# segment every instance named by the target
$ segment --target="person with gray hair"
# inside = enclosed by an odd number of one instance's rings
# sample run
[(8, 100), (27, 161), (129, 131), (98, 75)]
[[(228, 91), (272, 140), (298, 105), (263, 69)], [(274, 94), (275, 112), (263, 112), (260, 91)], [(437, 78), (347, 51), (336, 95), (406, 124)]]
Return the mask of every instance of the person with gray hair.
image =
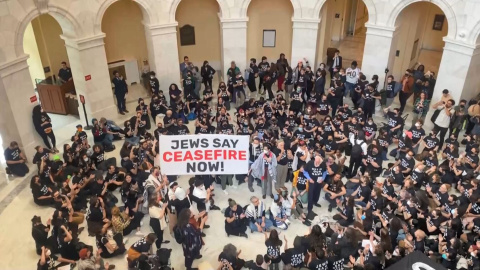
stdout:
[[(273, 183), (276, 183), (277, 179), (277, 161), (276, 156), (271, 150), (271, 146), (267, 144), (264, 144), (263, 149), (264, 150), (254, 162), (251, 166), (248, 175), (252, 174), (254, 178), (262, 180), (262, 189), (263, 199), (265, 199), (267, 194), (273, 199), (272, 187)], [(251, 186), (250, 182), (248, 186)]]
[(250, 203), (247, 207), (245, 213), (246, 218), (248, 218), (249, 222), (249, 226), (252, 233), (256, 231), (263, 232), (268, 230), (274, 226), (271, 220), (265, 217), (265, 212), (266, 208), (264, 203), (258, 199), (255, 195), (250, 198)]
[(246, 262), (238, 257), (241, 253), (241, 249), (237, 251), (237, 249), (234, 245), (229, 243), (230, 244), (225, 245), (222, 252), (220, 254), (218, 258), (220, 265), (218, 269), (222, 269), (228, 270), (230, 269), (239, 270), (243, 268)]

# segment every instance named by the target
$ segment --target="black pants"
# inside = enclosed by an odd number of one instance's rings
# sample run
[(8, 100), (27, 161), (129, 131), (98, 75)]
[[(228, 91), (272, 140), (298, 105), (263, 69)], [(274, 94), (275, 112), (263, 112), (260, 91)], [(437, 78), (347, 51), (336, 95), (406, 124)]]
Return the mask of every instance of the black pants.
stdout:
[(157, 239), (155, 243), (158, 250), (159, 248), (160, 250), (163, 240), (163, 230), (160, 229), (160, 223), (159, 219), (154, 218), (150, 218), (150, 225), (152, 228), (157, 237)]
[(362, 163), (362, 157), (356, 158), (354, 158), (350, 157), (350, 161), (348, 170), (347, 175), (347, 177), (353, 177), (357, 172), (359, 168)]
[[(56, 147), (56, 139), (53, 131), (49, 133), (40, 133), (40, 135), (42, 138), (46, 147), (49, 149), (52, 149)], [(50, 137), (51, 143), (49, 140)]]
[(29, 171), (29, 170), (28, 166), (24, 163), (19, 163), (17, 164), (7, 164), (7, 166), (12, 174), (13, 174), (20, 177), (24, 177)]
[(187, 270), (191, 270), (192, 269), (192, 265), (195, 258), (193, 258), (185, 257), (185, 266)]
[(211, 90), (212, 88), (212, 78), (203, 78), (203, 83), (205, 87), (206, 90), (208, 85), (210, 88)]
[(125, 94), (116, 94), (115, 97), (116, 95), (117, 103), (118, 111), (120, 112), (124, 112), (126, 110), (125, 99)]
[(319, 183), (315, 182), (312, 184), (313, 183), (309, 183), (308, 198), (308, 206), (307, 208), (309, 213), (313, 209), (313, 205), (318, 202), (319, 198), (320, 198), (321, 188), (322, 185)]
[(264, 76), (259, 76), (259, 84), (258, 89), (260, 90), (261, 89), (263, 84), (263, 80)]
[(441, 150), (444, 142), (445, 136), (448, 130), (448, 126), (447, 128), (443, 128), (439, 126), (436, 124), (434, 124), (434, 129), (438, 131), (439, 131), (439, 137), (440, 135), (439, 142), (439, 151)]
[(400, 107), (400, 111), (403, 112), (405, 108), (406, 104), (407, 101), (411, 94), (410, 93), (400, 92), (399, 95), (399, 101), (401, 106)]

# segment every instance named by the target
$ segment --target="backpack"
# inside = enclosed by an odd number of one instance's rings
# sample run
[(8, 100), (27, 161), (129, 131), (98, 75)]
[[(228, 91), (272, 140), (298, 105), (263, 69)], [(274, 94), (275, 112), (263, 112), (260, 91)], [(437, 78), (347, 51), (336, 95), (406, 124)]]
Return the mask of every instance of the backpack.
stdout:
[(184, 239), (184, 236), (180, 228), (176, 225), (175, 225), (173, 229), (174, 233), (174, 237), (177, 243), (179, 244), (183, 243)]
[(362, 156), (363, 152), (361, 145), (365, 142), (360, 143), (362, 144), (357, 144), (357, 140), (355, 138), (354, 140), (354, 145), (352, 147), (351, 154), (351, 158), (356, 159), (360, 158)]

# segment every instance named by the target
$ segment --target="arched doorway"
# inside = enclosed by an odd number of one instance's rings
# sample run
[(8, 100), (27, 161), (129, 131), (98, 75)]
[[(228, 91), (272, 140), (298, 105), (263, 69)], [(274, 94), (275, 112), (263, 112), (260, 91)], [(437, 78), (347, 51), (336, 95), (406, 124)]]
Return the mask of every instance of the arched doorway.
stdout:
[[(205, 0), (201, 1), (193, 0), (181, 0), (176, 10), (175, 19), (178, 23), (177, 37), (178, 45), (179, 63), (184, 62), (184, 56), (188, 56), (190, 61), (200, 69), (204, 61), (208, 61), (210, 65), (217, 71), (217, 75), (221, 75), (222, 63), (220, 28), (219, 16), (220, 8), (216, 0)], [(216, 75), (214, 79), (218, 78)]]
[(424, 72), (429, 71), (437, 75), (442, 57), (443, 49), (445, 44), (442, 38), (448, 35), (448, 22), (444, 12), (436, 5), (430, 2), (418, 2), (409, 5), (402, 10), (395, 20), (395, 25), (396, 29), (392, 43), (390, 67), (392, 75), (396, 78), (400, 78), (406, 69), (418, 69), (419, 65), (424, 65)]
[[(61, 37), (64, 33), (58, 21), (52, 16), (48, 14), (43, 14), (34, 18), (26, 27), (23, 38), (23, 45), (24, 53), (30, 56), (27, 60), (33, 88), (39, 102), (52, 119), (54, 129), (58, 130), (67, 125), (79, 120), (79, 110), (77, 97), (75, 94), (72, 74), (65, 44), (65, 42)], [(70, 85), (68, 90), (61, 96), (56, 93), (51, 87), (63, 86)]]
[(104, 42), (110, 77), (113, 78), (113, 71), (118, 71), (126, 80), (129, 87), (129, 93), (126, 98), (127, 108), (136, 107), (138, 98), (148, 96), (149, 92), (147, 84), (143, 84), (142, 71), (149, 69), (148, 62), (149, 60), (144, 26), (142, 22), (144, 19), (144, 13), (139, 4), (129, 0), (121, 0), (112, 4), (108, 7), (103, 15), (101, 22), (101, 30), (105, 35)]
[(258, 64), (261, 60), (262, 56), (266, 56), (269, 62), (276, 62), (280, 54), (284, 53), (286, 59), (291, 59), (292, 41), (293, 30), (292, 25), (293, 7), (291, 1), (287, 0), (252, 0), (249, 5), (247, 11), (248, 22), (247, 29), (247, 59), (256, 58)]
[(362, 0), (326, 0), (320, 11), (320, 23), (317, 44), (317, 63), (325, 63), (329, 65), (336, 49), (338, 49), (343, 59), (343, 67), (348, 67), (352, 61), (357, 61), (359, 67), (361, 68), (365, 43), (366, 33), (365, 23), (369, 20), (368, 8)]

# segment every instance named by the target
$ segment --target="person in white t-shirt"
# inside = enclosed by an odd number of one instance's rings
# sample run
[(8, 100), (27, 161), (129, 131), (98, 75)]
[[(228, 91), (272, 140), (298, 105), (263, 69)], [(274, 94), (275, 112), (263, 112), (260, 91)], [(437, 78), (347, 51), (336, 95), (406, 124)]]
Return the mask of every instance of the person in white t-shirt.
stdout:
[(347, 68), (346, 73), (346, 75), (345, 92), (346, 90), (345, 97), (349, 92), (351, 97), (353, 95), (353, 91), (358, 81), (360, 74), (361, 70), (357, 67), (357, 62), (353, 61), (351, 65), (351, 67)]
[(451, 116), (455, 115), (454, 114), (454, 110), (453, 106), (455, 105), (455, 100), (451, 99), (446, 102), (442, 100), (432, 105), (433, 109), (440, 110), (437, 117), (434, 122), (434, 129), (438, 131), (440, 136), (439, 141), (439, 148), (437, 149), (442, 149), (443, 144), (445, 136), (449, 128)]

